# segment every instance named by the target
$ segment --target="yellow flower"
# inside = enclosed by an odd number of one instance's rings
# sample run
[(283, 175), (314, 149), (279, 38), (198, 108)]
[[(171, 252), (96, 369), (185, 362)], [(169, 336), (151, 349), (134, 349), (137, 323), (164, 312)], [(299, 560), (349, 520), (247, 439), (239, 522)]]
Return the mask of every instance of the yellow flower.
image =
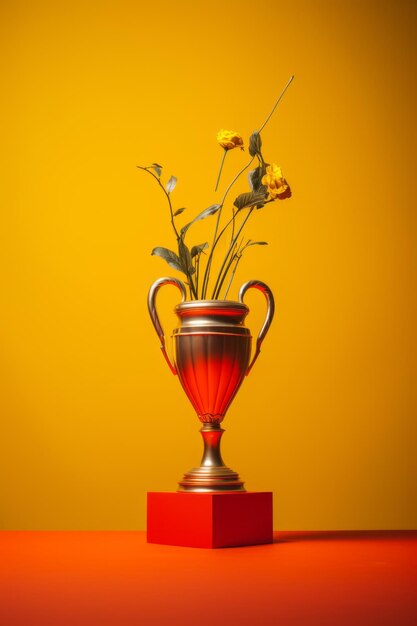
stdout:
[(224, 148), (225, 150), (229, 150), (234, 148), (239, 147), (243, 150), (243, 140), (241, 136), (236, 132), (222, 129), (217, 133), (217, 141), (219, 142), (220, 146)]
[(270, 199), (283, 199), (291, 197), (291, 190), (287, 182), (283, 177), (281, 168), (275, 164), (272, 164), (266, 167), (266, 174), (262, 178), (262, 184), (266, 186)]

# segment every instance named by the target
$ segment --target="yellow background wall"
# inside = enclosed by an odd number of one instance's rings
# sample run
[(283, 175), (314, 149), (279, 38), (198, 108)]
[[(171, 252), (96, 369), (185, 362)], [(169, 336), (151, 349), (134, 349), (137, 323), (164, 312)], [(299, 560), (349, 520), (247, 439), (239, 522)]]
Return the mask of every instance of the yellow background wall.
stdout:
[[(168, 271), (163, 261), (149, 256), (154, 245), (173, 245), (164, 200), (150, 178), (134, 166), (157, 161), (180, 180), (173, 196), (177, 207), (187, 206), (190, 216), (220, 198), (212, 191), (221, 152), (214, 139), (220, 127), (238, 130), (246, 137), (261, 124), (292, 72), (297, 77), (263, 134), (266, 157), (279, 163), (293, 188), (293, 199), (271, 205), (256, 215), (247, 236), (268, 240), (270, 247), (254, 249), (243, 264), (235, 287), (254, 277), (268, 282), (277, 296), (277, 315), (258, 362), (225, 418), (224, 460), (240, 473), (249, 488), (275, 491), (275, 527), (285, 529), (416, 528), (416, 401), (415, 184), (416, 6), (413, 2), (294, 0), (287, 2), (224, 0), (143, 3), (139, 0), (62, 2), (13, 0), (1, 2), (1, 61), (3, 74), (1, 183), (0, 526), (4, 529), (131, 529), (145, 527), (145, 491), (175, 489), (178, 478), (201, 458), (199, 424), (179, 384), (164, 363), (145, 307), (148, 287)], [(236, 150), (228, 156), (223, 180), (225, 184), (248, 157)], [(168, 290), (159, 300), (167, 326), (178, 295)], [(250, 324), (255, 332), (263, 313), (263, 300), (256, 294), (249, 300), (256, 310)], [(235, 193), (247, 189), (244, 179)]]

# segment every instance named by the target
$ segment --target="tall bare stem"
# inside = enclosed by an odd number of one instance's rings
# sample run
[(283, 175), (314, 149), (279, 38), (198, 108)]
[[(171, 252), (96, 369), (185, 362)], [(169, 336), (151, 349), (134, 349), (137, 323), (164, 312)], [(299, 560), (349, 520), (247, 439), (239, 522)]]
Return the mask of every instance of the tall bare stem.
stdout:
[[(217, 245), (218, 241), (224, 232), (224, 228), (218, 235), (220, 221), (223, 207), (230, 190), (242, 174), (252, 163), (255, 157), (252, 157), (248, 163), (241, 169), (228, 186), (223, 196), (217, 216), (213, 237), (211, 249), (207, 261), (202, 284), (201, 298), (205, 299), (207, 293), (213, 257), (213, 252)], [(213, 291), (213, 298), (218, 297), (220, 287), (218, 287), (219, 283), (223, 283), (225, 276), (221, 279), (221, 275), (225, 267), (236, 239), (234, 236), (235, 221), (234, 223), (235, 213), (232, 222), (232, 231), (231, 241)], [(274, 104), (270, 112), (258, 131), (259, 134), (265, 127), (294, 78), (294, 75), (292, 75)], [(219, 174), (217, 181), (216, 188), (217, 188), (224, 161), (225, 155), (224, 153)], [(252, 210), (250, 210), (247, 217), (243, 223), (245, 224)], [(242, 231), (240, 227), (239, 233)]]

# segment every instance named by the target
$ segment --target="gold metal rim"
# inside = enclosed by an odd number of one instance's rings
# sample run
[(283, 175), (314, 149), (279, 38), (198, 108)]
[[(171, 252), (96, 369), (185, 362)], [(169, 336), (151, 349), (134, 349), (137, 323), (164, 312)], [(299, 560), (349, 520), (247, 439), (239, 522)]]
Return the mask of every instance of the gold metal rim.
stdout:
[(221, 332), (213, 331), (207, 331), (198, 329), (194, 331), (189, 331), (183, 332), (181, 328), (177, 328), (179, 329), (174, 329), (172, 337), (173, 336), (200, 335), (204, 336), (209, 335), (230, 336), (248, 338), (253, 338), (248, 328), (241, 329), (241, 332), (227, 332), (219, 331)]

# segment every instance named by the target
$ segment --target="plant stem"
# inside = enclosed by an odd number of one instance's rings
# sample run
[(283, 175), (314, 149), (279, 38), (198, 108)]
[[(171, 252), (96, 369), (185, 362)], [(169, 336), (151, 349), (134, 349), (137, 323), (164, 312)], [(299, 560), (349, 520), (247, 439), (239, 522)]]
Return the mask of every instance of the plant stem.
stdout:
[(199, 254), (197, 254), (195, 258), (195, 274), (196, 278), (195, 283), (197, 295), (198, 296), (199, 271), (200, 263), (199, 264), (200, 260), (201, 253)]
[[(222, 211), (226, 198), (230, 190), (234, 184), (245, 170), (249, 167), (254, 159), (253, 156), (248, 163), (242, 168), (234, 178), (227, 188), (223, 196), (217, 216), (215, 228), (213, 237), (213, 241), (207, 263), (203, 279), (202, 294), (202, 298), (203, 300), (206, 296), (210, 274), (213, 252), (218, 242), (217, 237), (218, 230)], [(224, 231), (224, 229), (219, 236), (219, 239)], [(228, 225), (231, 223), (229, 221)]]
[(230, 266), (227, 266), (228, 260), (231, 253), (245, 225), (253, 211), (255, 207), (251, 207), (249, 210), (247, 215), (243, 221), (236, 235), (227, 252), (222, 265), (214, 288), (213, 293), (212, 299), (216, 299), (220, 291), (226, 276), (228, 270)]
[[(226, 190), (222, 200), (221, 207), (218, 214), (215, 231), (215, 235), (213, 239), (213, 245), (206, 269), (204, 280), (205, 284), (205, 293), (207, 289), (211, 265), (212, 255), (217, 234), (218, 226), (222, 209), (227, 196), (231, 188), (240, 176), (251, 164), (254, 158), (253, 156), (252, 158), (244, 168), (242, 168), (232, 181)], [(227, 262), (227, 260), (233, 248), (233, 243), (235, 242), (253, 209), (251, 209), (240, 228), (236, 237), (232, 240), (223, 263), (213, 291), (213, 298), (218, 297), (220, 290), (230, 266), (228, 266), (222, 279), (221, 275)], [(269, 114), (260, 128), (258, 132), (260, 134), (270, 119), (286, 91), (294, 79), (294, 75), (292, 75), (279, 96)], [(234, 220), (233, 218), (232, 233), (233, 238), (234, 226)], [(263, 164), (263, 158), (260, 154), (260, 158)], [(230, 283), (227, 290), (228, 293)], [(220, 280), (220, 285), (218, 286)]]
[(198, 295), (196, 287), (194, 283), (193, 276), (191, 272), (191, 268), (187, 268), (186, 273), (187, 278), (188, 280), (188, 284), (190, 292), (190, 295), (191, 299), (198, 299)]
[[(209, 262), (210, 260), (210, 264), (213, 256), (214, 251), (221, 238), (227, 229), (230, 225), (235, 219), (235, 212), (232, 217), (224, 226), (213, 243), (210, 255), (208, 261)], [(205, 285), (203, 280), (202, 299), (206, 298), (205, 297), (207, 292), (208, 286), (208, 280)], [(207, 265), (206, 268), (206, 272), (205, 270), (204, 280), (205, 280), (207, 273)]]
[[(167, 199), (169, 207), (171, 220), (170, 219), (177, 241), (178, 245), (181, 237), (175, 225), (173, 209), (171, 201), (170, 194), (165, 188), (163, 184), (161, 183), (160, 178), (147, 168), (142, 166), (136, 166), (140, 169), (150, 174), (157, 182), (163, 191)], [(198, 299), (198, 295), (191, 273), (186, 269), (185, 273), (188, 281), (188, 285), (191, 299)]]
[(271, 117), (283, 96), (290, 85), (294, 78), (293, 74), (288, 81), (286, 85), (275, 103), (271, 111), (263, 124), (257, 133), (261, 133), (261, 132), (264, 128)]
[[(198, 294), (195, 288), (192, 277), (190, 274), (188, 277), (189, 283), (190, 295), (193, 296), (195, 300), (198, 300)], [(193, 299), (192, 297), (190, 298)]]
[(224, 194), (222, 199), (221, 206), (223, 207), (224, 203), (229, 192), (232, 187), (244, 171), (250, 166), (253, 161), (255, 157), (252, 157), (248, 163), (242, 168), (234, 178), (227, 188)]
[[(232, 274), (225, 293), (226, 298), (242, 255), (238, 256), (240, 245), (235, 253), (236, 243), (255, 206), (250, 208), (235, 236), (235, 221), (238, 211), (233, 210), (232, 217), (219, 233), (220, 220), (225, 201), (231, 189), (242, 174), (253, 162), (255, 155), (235, 176), (224, 192), (217, 215), (213, 236), (212, 244), (205, 269), (202, 283), (201, 294), (202, 299), (206, 298), (209, 282), (214, 250), (225, 231), (232, 224), (231, 240), (214, 286), (212, 298), (217, 299), (227, 275), (234, 261), (236, 261)], [(136, 166), (147, 172), (156, 180), (166, 196), (169, 206), (172, 227), (179, 245), (181, 237), (175, 225), (173, 209), (169, 193), (161, 182), (160, 178), (147, 167)], [(196, 279), (195, 283), (191, 273), (187, 268), (186, 272), (191, 299), (198, 299), (200, 254), (194, 262)], [(294, 78), (291, 76), (267, 117), (258, 131), (259, 135), (265, 127)], [(218, 187), (226, 155), (227, 150), (224, 151), (216, 183), (215, 192)], [(261, 167), (265, 164), (262, 155), (258, 154), (258, 158)], [(268, 199), (265, 203), (272, 201)]]
[(235, 221), (238, 210), (235, 211), (233, 207), (232, 227), (230, 241), (231, 242), (233, 241), (235, 229)]
[(234, 278), (237, 268), (242, 257), (240, 254), (239, 256), (237, 256), (235, 260), (236, 260), (235, 266), (231, 274), (231, 275), (227, 288), (225, 292), (224, 298), (226, 301), (228, 293)]
[(217, 191), (224, 163), (228, 150), (224, 149), (223, 149), (224, 151), (221, 162), (220, 168), (217, 179), (215, 187), (215, 191)]
[(231, 257), (230, 258), (226, 266), (224, 273), (223, 278), (219, 286), (217, 293), (217, 298), (221, 297), (220, 296), (221, 287), (222, 287), (224, 281), (234, 262), (237, 260), (238, 256), (237, 256), (239, 248), (238, 247), (236, 252), (236, 246), (234, 246)]
[(169, 193), (161, 182), (158, 176), (157, 176), (147, 168), (140, 166), (136, 166), (140, 169), (148, 173), (156, 180), (163, 191), (168, 201), (171, 219), (171, 223), (178, 242), (180, 236), (176, 227), (174, 221), (173, 209)]

